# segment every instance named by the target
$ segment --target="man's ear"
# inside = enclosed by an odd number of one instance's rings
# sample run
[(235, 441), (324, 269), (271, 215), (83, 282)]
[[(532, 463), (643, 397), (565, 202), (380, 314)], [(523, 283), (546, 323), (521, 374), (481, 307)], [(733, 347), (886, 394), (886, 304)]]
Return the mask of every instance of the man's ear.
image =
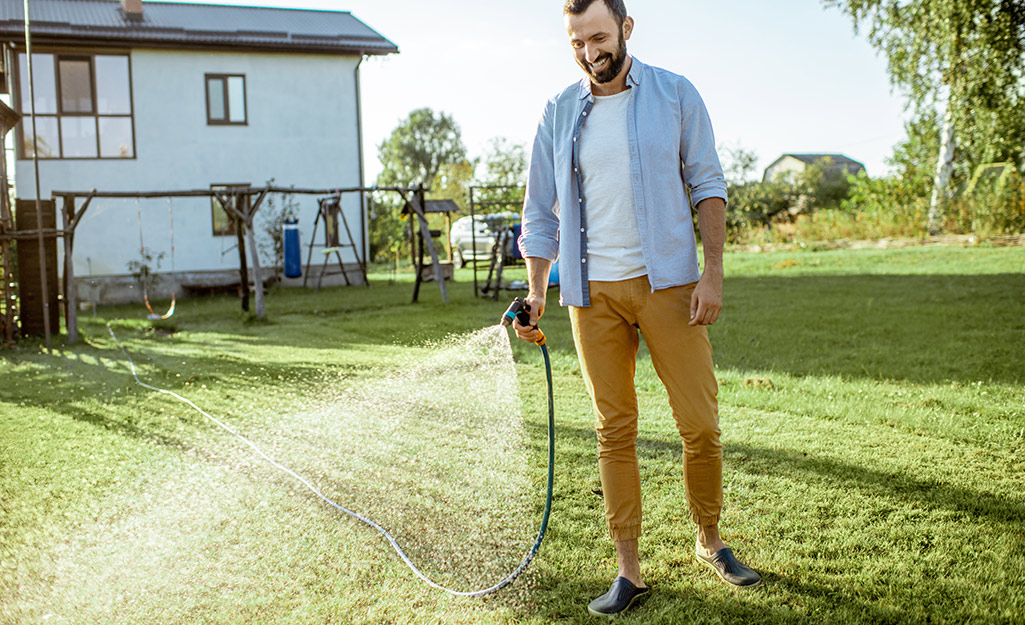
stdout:
[(628, 40), (631, 36), (634, 25), (634, 20), (630, 17), (626, 17), (624, 20), (622, 28), (623, 28), (623, 34), (624, 40)]

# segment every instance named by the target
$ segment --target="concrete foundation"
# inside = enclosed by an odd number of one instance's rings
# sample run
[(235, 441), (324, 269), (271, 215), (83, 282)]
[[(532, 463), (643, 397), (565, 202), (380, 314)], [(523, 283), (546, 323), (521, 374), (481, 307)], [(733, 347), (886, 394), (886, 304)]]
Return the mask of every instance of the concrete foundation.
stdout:
[[(155, 274), (155, 283), (148, 289), (150, 300), (169, 300), (173, 293), (177, 299), (221, 293), (238, 293), (240, 282), (238, 270), (220, 271), (196, 271)], [(93, 277), (76, 277), (75, 282), (80, 309), (89, 309), (96, 305), (113, 305), (139, 303), (143, 301), (142, 288), (133, 275), (109, 275)], [(278, 277), (272, 270), (264, 269), (264, 286), (278, 285), (284, 287), (303, 287), (303, 277), (293, 278)], [(333, 271), (329, 265), (321, 283), (322, 287), (344, 286), (347, 282), (335, 264)], [(350, 284), (361, 286), (365, 284), (357, 264), (345, 265)], [(304, 266), (304, 277), (307, 271), (312, 271), (307, 280), (307, 288), (315, 288), (322, 266), (316, 265), (311, 268)]]

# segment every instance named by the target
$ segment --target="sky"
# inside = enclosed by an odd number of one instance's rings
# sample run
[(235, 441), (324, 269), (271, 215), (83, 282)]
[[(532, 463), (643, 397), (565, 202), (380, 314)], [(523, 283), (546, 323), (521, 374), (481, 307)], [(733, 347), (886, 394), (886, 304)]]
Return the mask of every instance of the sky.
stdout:
[[(904, 98), (890, 87), (885, 61), (862, 36), (854, 33), (850, 19), (835, 9), (823, 9), (820, 0), (626, 0), (628, 10), (636, 25), (627, 50), (640, 60), (686, 76), (699, 90), (710, 113), (718, 146), (751, 150), (759, 156), (757, 173), (785, 152), (838, 152), (862, 162), (873, 177), (886, 174), (885, 160), (904, 135)], [(546, 99), (584, 76), (572, 57), (559, 0), (189, 0), (196, 3), (227, 4), (348, 11), (397, 45), (400, 54), (369, 58), (361, 66), (366, 182), (372, 182), (381, 168), (376, 149), (411, 111), (424, 106), (448, 113), (458, 122), (470, 157), (482, 156), (491, 138), (504, 137), (529, 146)]]

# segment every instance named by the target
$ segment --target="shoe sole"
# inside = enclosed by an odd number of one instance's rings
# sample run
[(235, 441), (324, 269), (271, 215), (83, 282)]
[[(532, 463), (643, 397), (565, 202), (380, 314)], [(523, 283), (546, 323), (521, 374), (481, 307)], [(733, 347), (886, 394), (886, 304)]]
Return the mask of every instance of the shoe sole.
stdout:
[(588, 610), (589, 614), (596, 617), (612, 619), (625, 613), (639, 600), (645, 597), (649, 594), (649, 590), (645, 590), (645, 591), (634, 596), (622, 610), (611, 614), (598, 612), (592, 609), (588, 606)]
[(740, 585), (731, 582), (725, 578), (713, 564), (703, 559), (695, 553), (696, 559), (701, 563), (706, 565), (715, 572), (716, 575), (730, 587), (738, 589), (748, 589), (757, 587), (762, 584), (762, 578), (752, 584)]

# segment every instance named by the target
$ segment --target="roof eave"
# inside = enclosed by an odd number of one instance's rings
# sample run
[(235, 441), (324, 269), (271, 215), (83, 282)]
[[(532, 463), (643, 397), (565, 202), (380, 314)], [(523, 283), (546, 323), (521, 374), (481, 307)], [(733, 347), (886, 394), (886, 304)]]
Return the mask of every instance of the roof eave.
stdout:
[[(319, 44), (314, 42), (298, 44), (294, 41), (273, 42), (269, 41), (210, 41), (122, 36), (114, 37), (89, 34), (48, 33), (35, 31), (32, 36), (34, 46), (58, 46), (115, 48), (119, 47), (172, 49), (187, 50), (217, 50), (330, 54), (372, 56), (399, 53), (398, 47), (389, 41), (343, 44)], [(8, 41), (18, 45), (24, 45), (24, 31), (16, 32), (0, 30), (0, 41)]]

